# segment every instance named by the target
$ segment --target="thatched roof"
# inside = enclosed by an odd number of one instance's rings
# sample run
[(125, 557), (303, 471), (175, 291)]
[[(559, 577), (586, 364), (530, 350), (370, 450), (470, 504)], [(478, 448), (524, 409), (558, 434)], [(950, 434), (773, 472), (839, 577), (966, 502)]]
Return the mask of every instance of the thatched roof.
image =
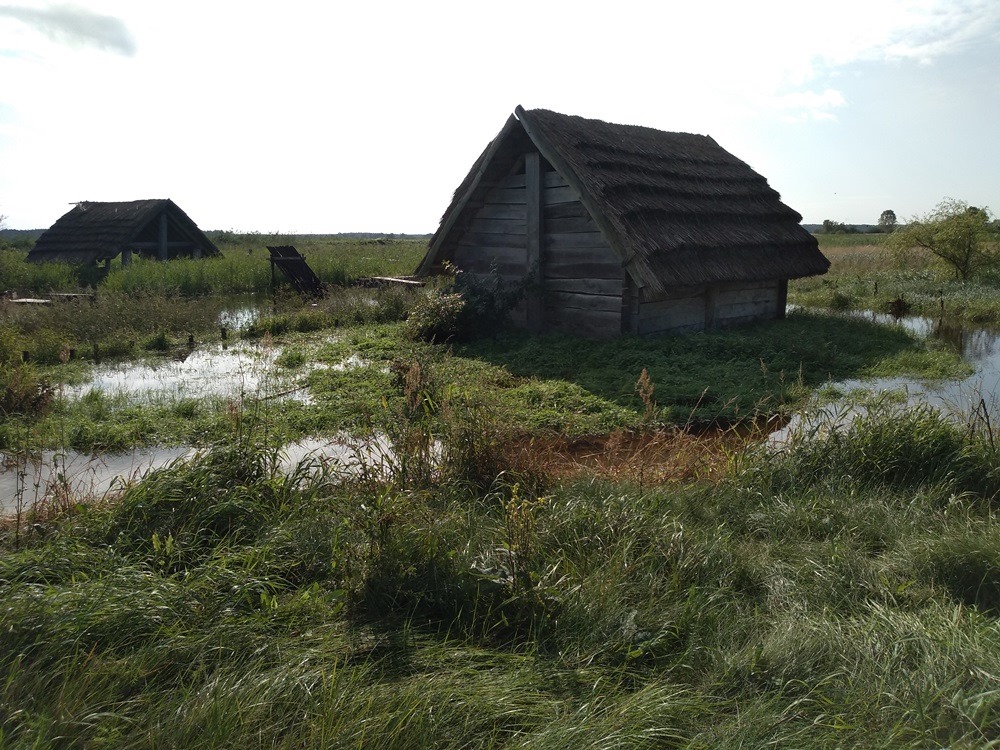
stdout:
[(449, 256), (466, 219), (479, 206), (493, 182), (505, 176), (524, 147), (537, 149), (579, 194), (610, 245), (617, 251), (636, 284), (658, 292), (667, 287), (732, 281), (795, 278), (824, 273), (829, 266), (814, 237), (800, 226), (801, 215), (785, 205), (763, 177), (707, 136), (666, 132), (645, 127), (613, 124), (539, 109), (525, 111), (519, 106), (495, 140), (488, 146), (456, 192), (419, 271), (424, 272)]
[(170, 239), (172, 243), (179, 239), (200, 249), (203, 256), (220, 254), (218, 249), (186, 214), (169, 199), (152, 199), (126, 202), (80, 202), (40, 236), (28, 257), (29, 261), (60, 261), (78, 263), (87, 263), (112, 258), (140, 242), (146, 245), (158, 242), (160, 216), (165, 214), (168, 220)]

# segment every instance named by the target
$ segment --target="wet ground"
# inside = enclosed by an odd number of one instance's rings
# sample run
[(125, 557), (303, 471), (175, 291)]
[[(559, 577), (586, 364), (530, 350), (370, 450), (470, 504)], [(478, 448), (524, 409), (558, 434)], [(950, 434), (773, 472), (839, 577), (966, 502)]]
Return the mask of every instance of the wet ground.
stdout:
[[(510, 447), (510, 458), (555, 475), (568, 476), (588, 472), (641, 482), (709, 475), (721, 468), (730, 452), (751, 437), (734, 431), (699, 436), (673, 431), (648, 434), (618, 433), (581, 440), (549, 438), (528, 439)], [(286, 374), (274, 365), (280, 351), (241, 343), (231, 347), (221, 345), (185, 352), (150, 363), (98, 367), (89, 383), (67, 389), (67, 396), (78, 397), (95, 388), (110, 394), (121, 393), (140, 400), (195, 398), (214, 396), (239, 398), (246, 394), (271, 395), (308, 400), (308, 391), (300, 385), (301, 372)], [(902, 378), (842, 381), (830, 385), (848, 399), (814, 403), (769, 437), (772, 442), (782, 442), (806, 420), (827, 419), (831, 413), (844, 420), (857, 411), (849, 394), (861, 391), (872, 393), (892, 391), (908, 404), (924, 403), (966, 414), (983, 402), (994, 411), (1000, 396), (1000, 331), (955, 325), (948, 322), (914, 317), (897, 319), (869, 312), (856, 315), (882, 324), (902, 326), (919, 335), (941, 339), (954, 348), (975, 368), (973, 375), (962, 380), (926, 382)], [(138, 449), (122, 456), (47, 452), (28, 460), (7, 455), (0, 475), (0, 513), (7, 514), (42, 503), (102, 498), (153, 470), (194, 452), (190, 447)], [(281, 460), (288, 469), (308, 456), (336, 470), (356, 471), (360, 461), (370, 467), (392, 460), (391, 451), (383, 440), (364, 445), (343, 437), (328, 439), (306, 439), (285, 447)], [(354, 357), (338, 367), (360, 366), (364, 362)]]

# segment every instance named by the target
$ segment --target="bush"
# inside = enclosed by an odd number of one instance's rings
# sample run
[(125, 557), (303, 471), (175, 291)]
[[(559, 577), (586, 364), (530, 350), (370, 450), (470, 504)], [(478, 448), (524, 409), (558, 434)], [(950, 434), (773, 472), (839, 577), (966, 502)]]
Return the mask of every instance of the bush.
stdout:
[(524, 291), (524, 284), (513, 284), (504, 280), (494, 268), (488, 276), (483, 277), (461, 272), (456, 273), (453, 283), (443, 290), (434, 290), (420, 303), (415, 306), (407, 320), (407, 333), (415, 340), (438, 342), (446, 340), (468, 340), (487, 335), (494, 335), (506, 324), (510, 312), (522, 298)]

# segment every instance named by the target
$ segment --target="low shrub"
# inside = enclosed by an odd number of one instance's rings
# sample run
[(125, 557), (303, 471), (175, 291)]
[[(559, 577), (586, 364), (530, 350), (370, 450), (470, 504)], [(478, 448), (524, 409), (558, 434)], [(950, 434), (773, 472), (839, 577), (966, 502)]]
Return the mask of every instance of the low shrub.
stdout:
[(455, 274), (454, 281), (443, 289), (432, 290), (427, 297), (415, 306), (407, 320), (407, 332), (412, 339), (434, 342), (449, 340), (466, 340), (497, 334), (507, 322), (510, 313), (522, 298), (525, 290), (523, 285), (506, 282), (494, 268), (488, 276), (479, 276), (459, 271)]

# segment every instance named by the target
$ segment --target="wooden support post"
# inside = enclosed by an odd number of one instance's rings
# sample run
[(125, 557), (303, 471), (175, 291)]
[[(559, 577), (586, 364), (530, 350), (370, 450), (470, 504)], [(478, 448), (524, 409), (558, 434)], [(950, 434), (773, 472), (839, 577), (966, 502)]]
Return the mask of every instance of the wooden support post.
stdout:
[(542, 330), (544, 321), (543, 280), (542, 264), (543, 242), (542, 210), (543, 190), (540, 157), (539, 152), (531, 152), (525, 155), (526, 221), (527, 247), (526, 267), (528, 288), (526, 302), (527, 326), (529, 330), (537, 332)]
[(776, 319), (781, 320), (786, 317), (787, 296), (788, 288), (788, 279), (781, 279), (778, 283)]
[(718, 299), (718, 286), (709, 284), (705, 293), (705, 330), (713, 330), (716, 326), (716, 311)]
[(162, 262), (168, 260), (168, 219), (166, 213), (162, 213), (159, 219), (159, 235), (158, 248), (159, 258)]
[(125, 248), (121, 254), (121, 262), (123, 267), (130, 265), (132, 258), (132, 252), (131, 248)]
[(621, 306), (621, 319), (620, 330), (622, 334), (636, 333), (632, 313), (633, 302), (638, 293), (638, 291), (633, 282), (630, 275), (626, 269), (623, 273), (622, 291), (621, 294), (622, 301)]

